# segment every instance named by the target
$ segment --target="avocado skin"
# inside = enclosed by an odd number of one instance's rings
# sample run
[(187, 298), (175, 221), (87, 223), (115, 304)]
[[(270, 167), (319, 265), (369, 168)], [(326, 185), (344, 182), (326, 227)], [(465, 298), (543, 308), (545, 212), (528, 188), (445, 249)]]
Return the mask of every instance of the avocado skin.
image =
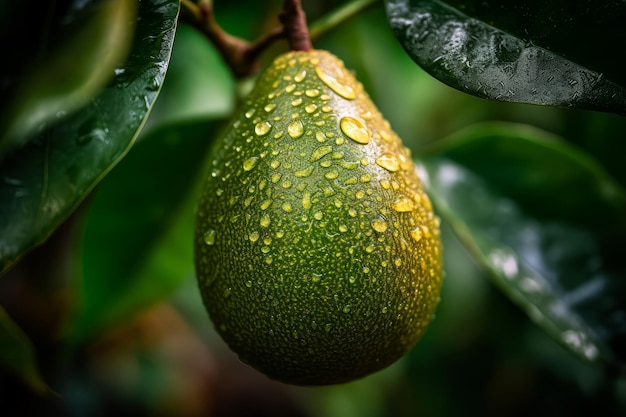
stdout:
[(410, 153), (342, 62), (329, 52), (315, 50), (282, 54), (263, 72), (237, 115), (214, 147), (198, 208), (194, 244), (196, 274), (203, 301), (217, 332), (241, 360), (276, 380), (297, 385), (329, 385), (355, 380), (387, 367), (401, 357), (416, 343), (430, 322), (439, 300), (442, 277), (439, 222), (416, 174)]

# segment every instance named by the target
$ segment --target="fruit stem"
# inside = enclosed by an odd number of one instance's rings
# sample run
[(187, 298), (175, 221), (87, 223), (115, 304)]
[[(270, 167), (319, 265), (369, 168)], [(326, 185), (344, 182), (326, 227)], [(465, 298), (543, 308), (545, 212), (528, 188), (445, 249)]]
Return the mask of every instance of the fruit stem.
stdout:
[(284, 0), (283, 13), (279, 14), (279, 19), (283, 26), (285, 34), (288, 40), (291, 50), (298, 51), (308, 51), (313, 49), (310, 35), (306, 21), (306, 15), (302, 8), (300, 0)]

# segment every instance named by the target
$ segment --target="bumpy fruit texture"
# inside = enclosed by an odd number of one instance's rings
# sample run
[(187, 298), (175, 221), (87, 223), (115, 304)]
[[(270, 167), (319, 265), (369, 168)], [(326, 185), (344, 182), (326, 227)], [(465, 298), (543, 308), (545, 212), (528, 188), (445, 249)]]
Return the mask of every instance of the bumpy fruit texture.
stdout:
[(215, 149), (198, 210), (195, 240), (195, 259), (199, 288), (216, 330), (240, 359), (275, 379), (298, 385), (317, 385), (341, 383), (360, 378), (390, 365), (410, 349), (428, 326), (438, 301), (442, 277), (439, 230), (439, 222), (417, 176), (409, 152), (341, 61), (328, 52), (315, 50), (307, 52), (290, 52), (277, 58), (260, 79)]

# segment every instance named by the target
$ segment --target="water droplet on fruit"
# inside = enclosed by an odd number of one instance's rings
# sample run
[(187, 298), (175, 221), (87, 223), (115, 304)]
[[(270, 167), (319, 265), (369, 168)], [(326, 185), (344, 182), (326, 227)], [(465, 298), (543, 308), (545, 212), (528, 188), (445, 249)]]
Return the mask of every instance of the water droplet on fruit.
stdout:
[(251, 118), (254, 114), (256, 110), (255, 108), (252, 108), (246, 112), (245, 115), (246, 118)]
[(351, 117), (343, 117), (340, 121), (340, 127), (343, 133), (348, 137), (356, 142), (361, 144), (365, 144), (369, 143), (370, 137), (370, 133), (362, 123), (358, 120)]
[(265, 228), (269, 226), (271, 221), (270, 218), (271, 217), (267, 214), (264, 214), (261, 218), (259, 223), (260, 223), (261, 226)]
[(308, 168), (294, 172), (294, 176), (297, 177), (301, 178), (310, 176), (312, 174), (314, 167), (312, 166), (308, 167)]
[(259, 159), (258, 157), (252, 157), (248, 159), (246, 159), (243, 163), (243, 169), (246, 171), (251, 171), (256, 165)]
[(304, 132), (304, 128), (302, 122), (299, 120), (295, 120), (289, 124), (287, 129), (289, 136), (293, 138), (294, 139), (296, 139), (302, 136)]
[(399, 170), (400, 165), (397, 159), (394, 155), (389, 154), (385, 154), (380, 157), (376, 159), (376, 164), (390, 172), (394, 172)]
[(423, 234), (419, 227), (418, 227), (413, 230), (410, 233), (411, 236), (415, 242), (419, 242), (422, 239), (423, 235)]
[(300, 106), (303, 102), (302, 98), (297, 98), (291, 102), (291, 105), (295, 107)]
[(260, 206), (261, 210), (266, 210), (271, 204), (272, 202), (273, 201), (268, 199), (268, 200), (263, 201), (263, 202)]
[(311, 207), (311, 196), (310, 192), (306, 192), (303, 194), (302, 201), (302, 205), (304, 209), (310, 209)]
[(310, 162), (314, 162), (320, 159), (326, 155), (332, 152), (332, 147), (330, 146), (321, 146), (314, 150), (309, 160)]
[(259, 136), (263, 136), (267, 134), (271, 129), (272, 125), (268, 122), (266, 121), (262, 121), (264, 122), (260, 122), (255, 125), (255, 133)]
[(354, 90), (351, 86), (344, 84), (326, 72), (320, 67), (316, 65), (315, 70), (316, 74), (322, 82), (323, 82), (336, 93), (341, 96), (347, 99), (351, 100), (356, 98), (356, 94)]
[(310, 104), (306, 106), (305, 107), (305, 111), (310, 114), (311, 113), (315, 112), (317, 110), (317, 106), (314, 104)]
[(204, 240), (205, 244), (210, 245), (210, 246), (215, 244), (216, 236), (216, 231), (212, 229), (210, 229), (204, 233)]
[(254, 243), (255, 242), (259, 239), (260, 235), (259, 232), (255, 231), (249, 234), (249, 240)]
[(304, 69), (294, 76), (294, 81), (299, 82), (303, 81), (307, 74), (307, 73)]
[(286, 212), (286, 213), (290, 213), (293, 211), (292, 204), (289, 202), (284, 202), (281, 206), (282, 210)]
[(273, 111), (276, 107), (277, 106), (273, 103), (269, 103), (271, 104), (267, 104), (264, 108), (265, 111), (269, 113), (269, 112)]
[(372, 220), (371, 225), (374, 230), (380, 233), (384, 233), (388, 228), (388, 223), (384, 220), (379, 218), (377, 219)]
[(308, 89), (305, 91), (305, 95), (308, 97), (313, 98), (319, 96), (320, 92), (318, 89)]
[(408, 212), (413, 211), (415, 207), (414, 206), (413, 202), (408, 198), (404, 196), (401, 196), (400, 198), (391, 205), (392, 209), (396, 211), (397, 212)]

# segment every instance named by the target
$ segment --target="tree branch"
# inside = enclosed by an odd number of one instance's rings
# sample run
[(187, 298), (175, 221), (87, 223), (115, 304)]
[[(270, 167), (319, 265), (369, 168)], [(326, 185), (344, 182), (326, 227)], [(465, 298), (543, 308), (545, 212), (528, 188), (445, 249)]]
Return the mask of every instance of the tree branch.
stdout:
[(283, 8), (284, 12), (279, 15), (279, 19), (283, 25), (285, 33), (289, 43), (291, 50), (298, 51), (308, 51), (313, 49), (309, 32), (306, 21), (306, 16), (302, 8), (300, 0), (285, 0)]
[(264, 36), (253, 42), (249, 42), (243, 39), (231, 35), (224, 31), (216, 21), (212, 2), (208, 0), (201, 0), (197, 3), (190, 0), (181, 0), (182, 14), (183, 19), (202, 33), (214, 44), (229, 67), (237, 78), (243, 78), (257, 71), (258, 67), (258, 59), (262, 52), (277, 40), (286, 38), (292, 50), (305, 51), (311, 50), (312, 46), (305, 15), (302, 9), (300, 0), (285, 0), (282, 12), (279, 16), (280, 26), (270, 31)]

